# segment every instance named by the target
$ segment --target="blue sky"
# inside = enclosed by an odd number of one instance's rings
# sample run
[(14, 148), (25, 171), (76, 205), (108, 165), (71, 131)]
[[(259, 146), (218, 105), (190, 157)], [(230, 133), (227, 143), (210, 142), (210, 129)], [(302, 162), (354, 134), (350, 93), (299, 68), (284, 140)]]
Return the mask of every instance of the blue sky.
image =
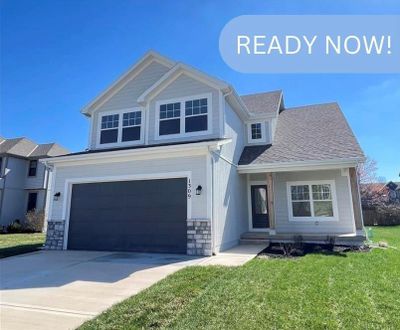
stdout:
[(394, 180), (399, 180), (400, 164), (400, 75), (336, 74), (244, 74), (233, 71), (221, 59), (218, 48), (218, 40), (221, 29), (231, 18), (245, 14), (400, 14), (400, 3), (396, 0), (389, 1), (379, 0), (272, 1), (203, 1), (71, 0), (2, 0), (0, 4), (1, 12), (1, 36), (0, 135), (7, 137), (25, 136), (40, 143), (56, 141), (73, 151), (83, 150), (87, 145), (88, 120), (78, 111), (113, 81), (149, 49), (153, 49), (173, 59), (185, 62), (205, 72), (230, 82), (240, 94), (279, 89), (284, 89), (285, 103), (288, 107), (307, 104), (335, 101), (339, 102), (365, 153), (378, 162), (379, 175)]

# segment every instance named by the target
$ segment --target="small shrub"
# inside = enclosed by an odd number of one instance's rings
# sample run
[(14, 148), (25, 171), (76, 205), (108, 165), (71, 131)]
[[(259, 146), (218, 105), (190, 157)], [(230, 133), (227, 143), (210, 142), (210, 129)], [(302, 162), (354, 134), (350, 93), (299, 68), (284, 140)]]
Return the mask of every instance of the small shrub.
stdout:
[(9, 224), (6, 228), (7, 233), (22, 233), (24, 229), (19, 219), (17, 219), (15, 220)]
[(44, 211), (35, 212), (34, 210), (29, 212), (26, 215), (26, 219), (25, 228), (29, 231), (37, 232), (41, 232), (43, 231), (44, 223)]

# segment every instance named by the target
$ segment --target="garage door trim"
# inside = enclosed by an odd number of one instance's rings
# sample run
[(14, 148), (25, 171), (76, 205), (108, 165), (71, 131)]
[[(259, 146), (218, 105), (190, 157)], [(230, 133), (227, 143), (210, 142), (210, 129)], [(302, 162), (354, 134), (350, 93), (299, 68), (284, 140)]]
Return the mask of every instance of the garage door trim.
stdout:
[(191, 202), (191, 178), (192, 174), (191, 171), (183, 171), (179, 172), (152, 173), (146, 174), (124, 175), (117, 176), (95, 177), (73, 178), (66, 179), (64, 189), (63, 209), (62, 218), (65, 219), (64, 236), (63, 249), (67, 251), (68, 240), (69, 226), (71, 203), (72, 187), (74, 184), (89, 183), (114, 182), (123, 181), (152, 180), (162, 179), (187, 178), (187, 219), (191, 219), (191, 209), (192, 211)]

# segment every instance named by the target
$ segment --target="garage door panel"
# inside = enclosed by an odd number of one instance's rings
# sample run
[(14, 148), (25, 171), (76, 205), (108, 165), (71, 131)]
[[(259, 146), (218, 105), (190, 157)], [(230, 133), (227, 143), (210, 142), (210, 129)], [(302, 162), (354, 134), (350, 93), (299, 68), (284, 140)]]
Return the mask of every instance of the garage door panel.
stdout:
[(163, 179), (161, 180), (153, 180), (95, 183), (74, 185), (72, 190), (68, 245), (69, 249), (140, 251), (180, 253), (186, 253), (186, 222), (187, 214), (186, 179)]

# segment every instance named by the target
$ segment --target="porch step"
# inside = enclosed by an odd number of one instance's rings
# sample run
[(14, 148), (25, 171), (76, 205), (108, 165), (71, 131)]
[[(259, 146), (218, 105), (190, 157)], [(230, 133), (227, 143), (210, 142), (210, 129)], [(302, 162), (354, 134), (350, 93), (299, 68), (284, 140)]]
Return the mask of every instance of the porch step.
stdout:
[(269, 238), (270, 236), (268, 232), (246, 232), (241, 235), (241, 239), (261, 240), (265, 240)]
[(269, 240), (265, 239), (240, 239), (240, 245), (269, 245)]
[(269, 244), (269, 234), (265, 232), (247, 232), (242, 234), (240, 240), (240, 244), (245, 245), (253, 244), (258, 245), (262, 245)]

